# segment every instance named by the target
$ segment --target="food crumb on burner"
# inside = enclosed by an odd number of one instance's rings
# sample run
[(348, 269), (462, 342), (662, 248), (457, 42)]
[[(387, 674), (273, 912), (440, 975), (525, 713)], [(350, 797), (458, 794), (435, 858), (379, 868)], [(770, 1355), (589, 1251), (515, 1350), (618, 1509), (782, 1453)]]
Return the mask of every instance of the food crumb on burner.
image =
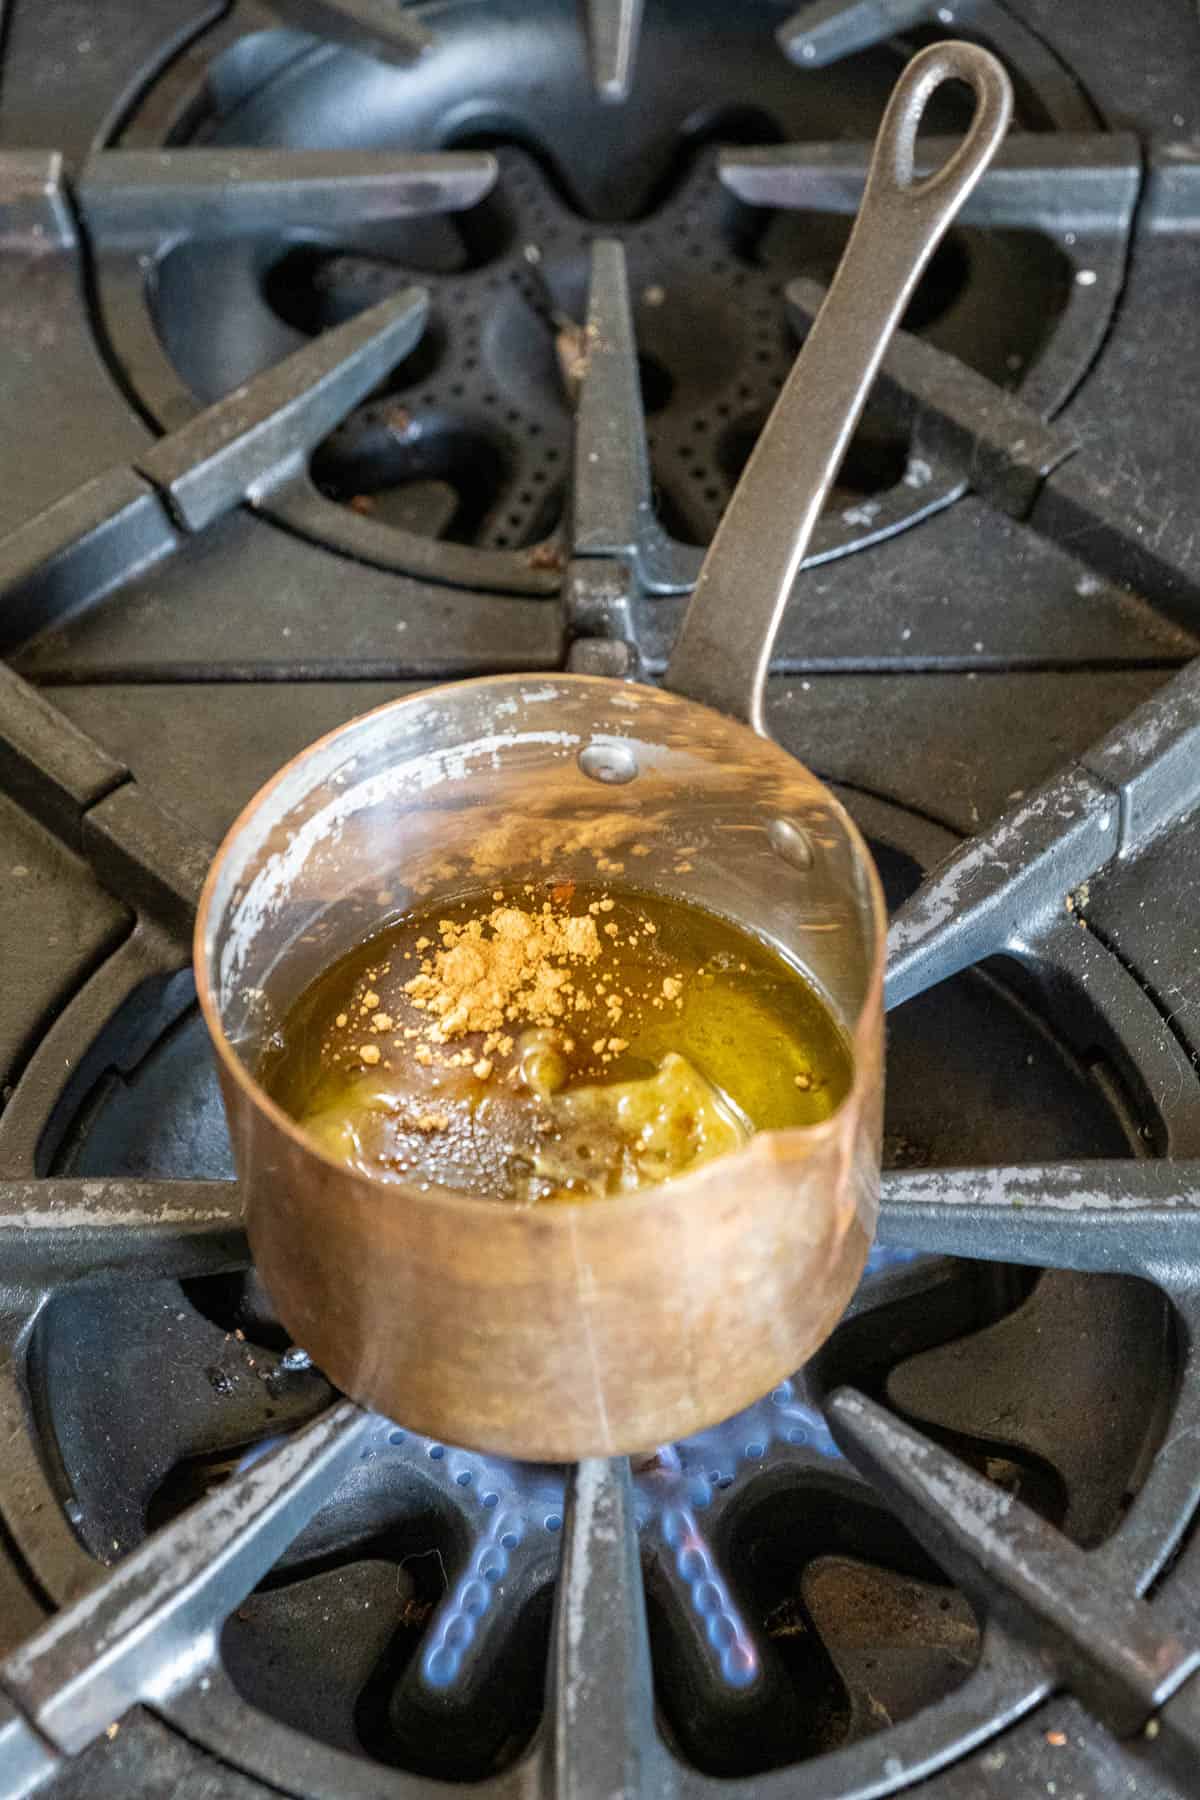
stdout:
[(344, 1012), (338, 1012), (335, 1022), (338, 1028), (344, 1028), (348, 1022), (348, 1015)]
[(491, 1076), (493, 1065), (492, 1060), (487, 1057), (482, 1057), (473, 1065), (473, 1073), (479, 1080), (486, 1080)]
[(368, 989), (361, 998), (361, 1012), (368, 1013), (376, 1011), (380, 1005), (380, 996), (373, 989)]
[(386, 1032), (392, 1028), (393, 1021), (390, 1015), (385, 1012), (381, 1011), (374, 1015), (371, 1022), (373, 1031)]
[(359, 1047), (359, 1056), (362, 1062), (373, 1067), (381, 1061), (381, 1052), (378, 1046), (367, 1042)]
[(663, 979), (661, 992), (666, 999), (676, 999), (682, 991), (682, 982), (676, 977), (667, 976)]

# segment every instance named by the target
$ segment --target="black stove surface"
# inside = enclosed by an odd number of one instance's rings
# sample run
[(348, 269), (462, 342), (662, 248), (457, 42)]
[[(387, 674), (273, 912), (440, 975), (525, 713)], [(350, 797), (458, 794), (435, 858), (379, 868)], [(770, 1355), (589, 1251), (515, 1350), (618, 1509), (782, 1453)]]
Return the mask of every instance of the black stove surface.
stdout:
[[(501, 0), (170, 0), (91, 7), (10, 0), (0, 63), (0, 390), (7, 400), (0, 497), (0, 1321), (0, 1795), (423, 1796), (463, 1785), (494, 1795), (864, 1796), (1163, 1795), (1200, 1789), (1200, 1579), (1191, 1527), (1200, 1492), (1200, 1398), (1191, 1345), (1200, 1276), (1199, 573), (1190, 424), (1200, 380), (1200, 26), (1193, 7), (866, 3)], [(280, 1326), (247, 1258), (216, 1082), (187, 978), (189, 921), (210, 849), (258, 784), (321, 731), (425, 682), (506, 668), (658, 676), (702, 554), (844, 243), (885, 93), (914, 46), (954, 33), (991, 43), (1014, 74), (1014, 133), (921, 286), (870, 403), (779, 638), (769, 701), (774, 734), (840, 792), (873, 844), (893, 909), (884, 1194), (879, 1240), (849, 1315), (814, 1362), (737, 1419), (645, 1458), (569, 1469), (515, 1465), (429, 1440), (343, 1403)]]

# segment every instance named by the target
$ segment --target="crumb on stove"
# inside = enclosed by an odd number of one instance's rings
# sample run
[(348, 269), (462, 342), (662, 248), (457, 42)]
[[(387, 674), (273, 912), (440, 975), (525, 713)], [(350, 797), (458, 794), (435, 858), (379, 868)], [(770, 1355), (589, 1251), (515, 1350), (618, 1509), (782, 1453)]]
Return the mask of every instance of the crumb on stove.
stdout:
[(359, 1057), (365, 1064), (373, 1066), (379, 1063), (381, 1059), (381, 1051), (377, 1045), (370, 1043), (366, 1043), (359, 1046)]

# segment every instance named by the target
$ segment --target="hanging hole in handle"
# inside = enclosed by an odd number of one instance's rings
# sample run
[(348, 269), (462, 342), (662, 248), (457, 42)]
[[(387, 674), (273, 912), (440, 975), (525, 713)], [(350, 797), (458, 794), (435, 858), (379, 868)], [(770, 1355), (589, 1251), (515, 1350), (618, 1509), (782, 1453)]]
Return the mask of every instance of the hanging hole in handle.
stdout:
[[(988, 162), (1008, 127), (1012, 105), (1012, 88), (1002, 65), (988, 50), (965, 42), (953, 40), (931, 44), (911, 60), (894, 90), (880, 128), (878, 149), (884, 153), (876, 164), (881, 181), (914, 199), (971, 184)], [(944, 164), (919, 180), (915, 178), (918, 133), (932, 95), (949, 82), (961, 83), (975, 96), (974, 112), (961, 140)]]

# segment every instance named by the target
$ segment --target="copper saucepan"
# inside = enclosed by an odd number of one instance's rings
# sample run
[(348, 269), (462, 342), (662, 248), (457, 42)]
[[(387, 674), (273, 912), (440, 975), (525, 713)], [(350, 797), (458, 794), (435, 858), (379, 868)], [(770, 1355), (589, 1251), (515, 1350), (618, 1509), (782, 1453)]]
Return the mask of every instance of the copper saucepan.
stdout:
[[(963, 43), (939, 43), (915, 57), (898, 81), (880, 130), (860, 212), (833, 284), (709, 550), (661, 691), (596, 676), (504, 676), (434, 689), (369, 712), (302, 752), (253, 799), (223, 842), (202, 895), (194, 951), (200, 1002), (215, 1045), (254, 1259), (288, 1329), (340, 1388), (416, 1430), (470, 1447), (532, 1459), (571, 1460), (651, 1448), (732, 1415), (800, 1366), (832, 1329), (859, 1279), (877, 1216), (880, 1147), (884, 904), (870, 856), (842, 807), (814, 776), (764, 735), (762, 686), (776, 627), (885, 347), (934, 248), (1001, 142), (1012, 106), (1008, 79), (992, 55)], [(637, 843), (636, 881), (716, 910), (781, 948), (822, 989), (854, 1048), (853, 1085), (838, 1111), (818, 1127), (759, 1134), (741, 1151), (662, 1186), (611, 1202), (526, 1209), (365, 1177), (327, 1159), (256, 1083), (255, 1067), (290, 1004), (322, 969), (408, 908), (476, 881), (615, 876)], [(972, 125), (947, 164), (923, 181), (913, 179), (915, 133), (931, 92), (954, 77), (971, 85), (976, 101)]]

